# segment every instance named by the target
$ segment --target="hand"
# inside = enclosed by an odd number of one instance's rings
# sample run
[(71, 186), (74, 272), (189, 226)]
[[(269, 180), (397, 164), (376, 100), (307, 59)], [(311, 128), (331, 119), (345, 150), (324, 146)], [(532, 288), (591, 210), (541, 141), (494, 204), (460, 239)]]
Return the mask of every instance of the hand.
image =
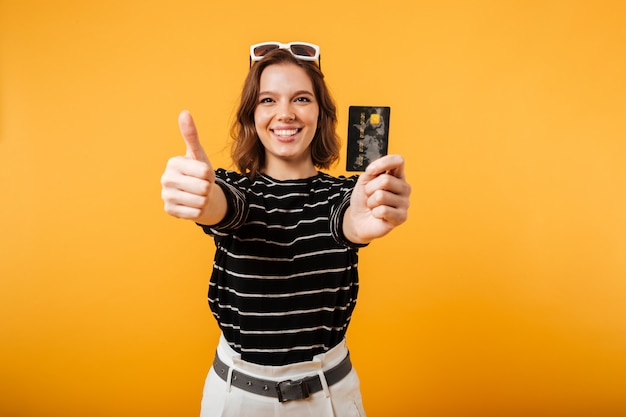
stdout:
[[(225, 210), (225, 200), (221, 201), (223, 194), (219, 186), (215, 186), (215, 172), (199, 140), (197, 129), (189, 112), (184, 111), (179, 114), (178, 124), (186, 147), (186, 156), (178, 156), (170, 159), (161, 178), (162, 190), (161, 196), (164, 202), (165, 212), (175, 217), (197, 221), (206, 224), (214, 224), (223, 218), (224, 213), (212, 209), (214, 205)], [(213, 201), (216, 194), (220, 195)]]
[(366, 243), (376, 238), (384, 236), (396, 227), (407, 220), (411, 186), (407, 183), (404, 173), (404, 159), (399, 155), (387, 155), (371, 163), (359, 178), (352, 193), (350, 205), (344, 218), (344, 236), (354, 243)]

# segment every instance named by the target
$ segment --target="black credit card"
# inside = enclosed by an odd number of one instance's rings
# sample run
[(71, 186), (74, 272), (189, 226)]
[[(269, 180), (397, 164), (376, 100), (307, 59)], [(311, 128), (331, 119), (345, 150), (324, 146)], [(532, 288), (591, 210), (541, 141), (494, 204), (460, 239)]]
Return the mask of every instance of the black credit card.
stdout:
[(368, 164), (381, 157), (387, 154), (388, 150), (390, 107), (372, 106), (350, 106), (348, 118), (347, 151), (346, 171), (365, 171)]

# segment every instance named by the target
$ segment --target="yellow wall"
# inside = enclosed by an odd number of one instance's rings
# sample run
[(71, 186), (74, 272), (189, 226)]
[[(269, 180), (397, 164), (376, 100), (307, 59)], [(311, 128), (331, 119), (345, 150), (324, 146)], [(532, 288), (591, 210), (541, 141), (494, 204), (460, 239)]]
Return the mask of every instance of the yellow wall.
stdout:
[(335, 1), (285, 3), (188, 1), (0, 1), (0, 415), (8, 417), (195, 416), (218, 333), (205, 299), (214, 245), (196, 226), (163, 214), (159, 181), (167, 157), (185, 152), (175, 121), (183, 107), (193, 112), (207, 150), (216, 165), (227, 165), (227, 130), (248, 65), (247, 46), (262, 40), (305, 40), (321, 44), (323, 68), (338, 104), (343, 137), (349, 105), (391, 105), (390, 152), (405, 154), (413, 194), (409, 223), (361, 252), (362, 291), (349, 338), (370, 416), (488, 417), (515, 416), (626, 416), (626, 3), (619, 1)]

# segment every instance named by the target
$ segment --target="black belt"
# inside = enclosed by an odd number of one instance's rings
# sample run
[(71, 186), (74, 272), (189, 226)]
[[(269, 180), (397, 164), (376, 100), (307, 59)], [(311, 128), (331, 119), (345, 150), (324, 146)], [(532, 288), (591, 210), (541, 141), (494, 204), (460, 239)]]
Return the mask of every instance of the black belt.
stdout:
[[(236, 370), (233, 370), (231, 378), (231, 385), (246, 391), (260, 395), (277, 398), (279, 402), (283, 402), (307, 398), (312, 394), (323, 390), (323, 386), (321, 381), (319, 375), (310, 376), (297, 380), (288, 380), (280, 381), (260, 379), (246, 374)], [(349, 354), (336, 366), (324, 372), (324, 374), (328, 387), (338, 382), (348, 375), (352, 368)], [(218, 376), (225, 381), (227, 381), (229, 367), (220, 360), (216, 353), (213, 366)]]

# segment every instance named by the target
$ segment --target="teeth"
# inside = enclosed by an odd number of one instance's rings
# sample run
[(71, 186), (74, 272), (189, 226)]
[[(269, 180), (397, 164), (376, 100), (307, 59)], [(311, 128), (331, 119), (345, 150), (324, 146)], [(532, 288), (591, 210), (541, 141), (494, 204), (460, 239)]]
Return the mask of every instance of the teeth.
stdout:
[(298, 129), (290, 129), (288, 130), (274, 130), (274, 133), (279, 136), (284, 136), (286, 137), (295, 135), (298, 131)]

